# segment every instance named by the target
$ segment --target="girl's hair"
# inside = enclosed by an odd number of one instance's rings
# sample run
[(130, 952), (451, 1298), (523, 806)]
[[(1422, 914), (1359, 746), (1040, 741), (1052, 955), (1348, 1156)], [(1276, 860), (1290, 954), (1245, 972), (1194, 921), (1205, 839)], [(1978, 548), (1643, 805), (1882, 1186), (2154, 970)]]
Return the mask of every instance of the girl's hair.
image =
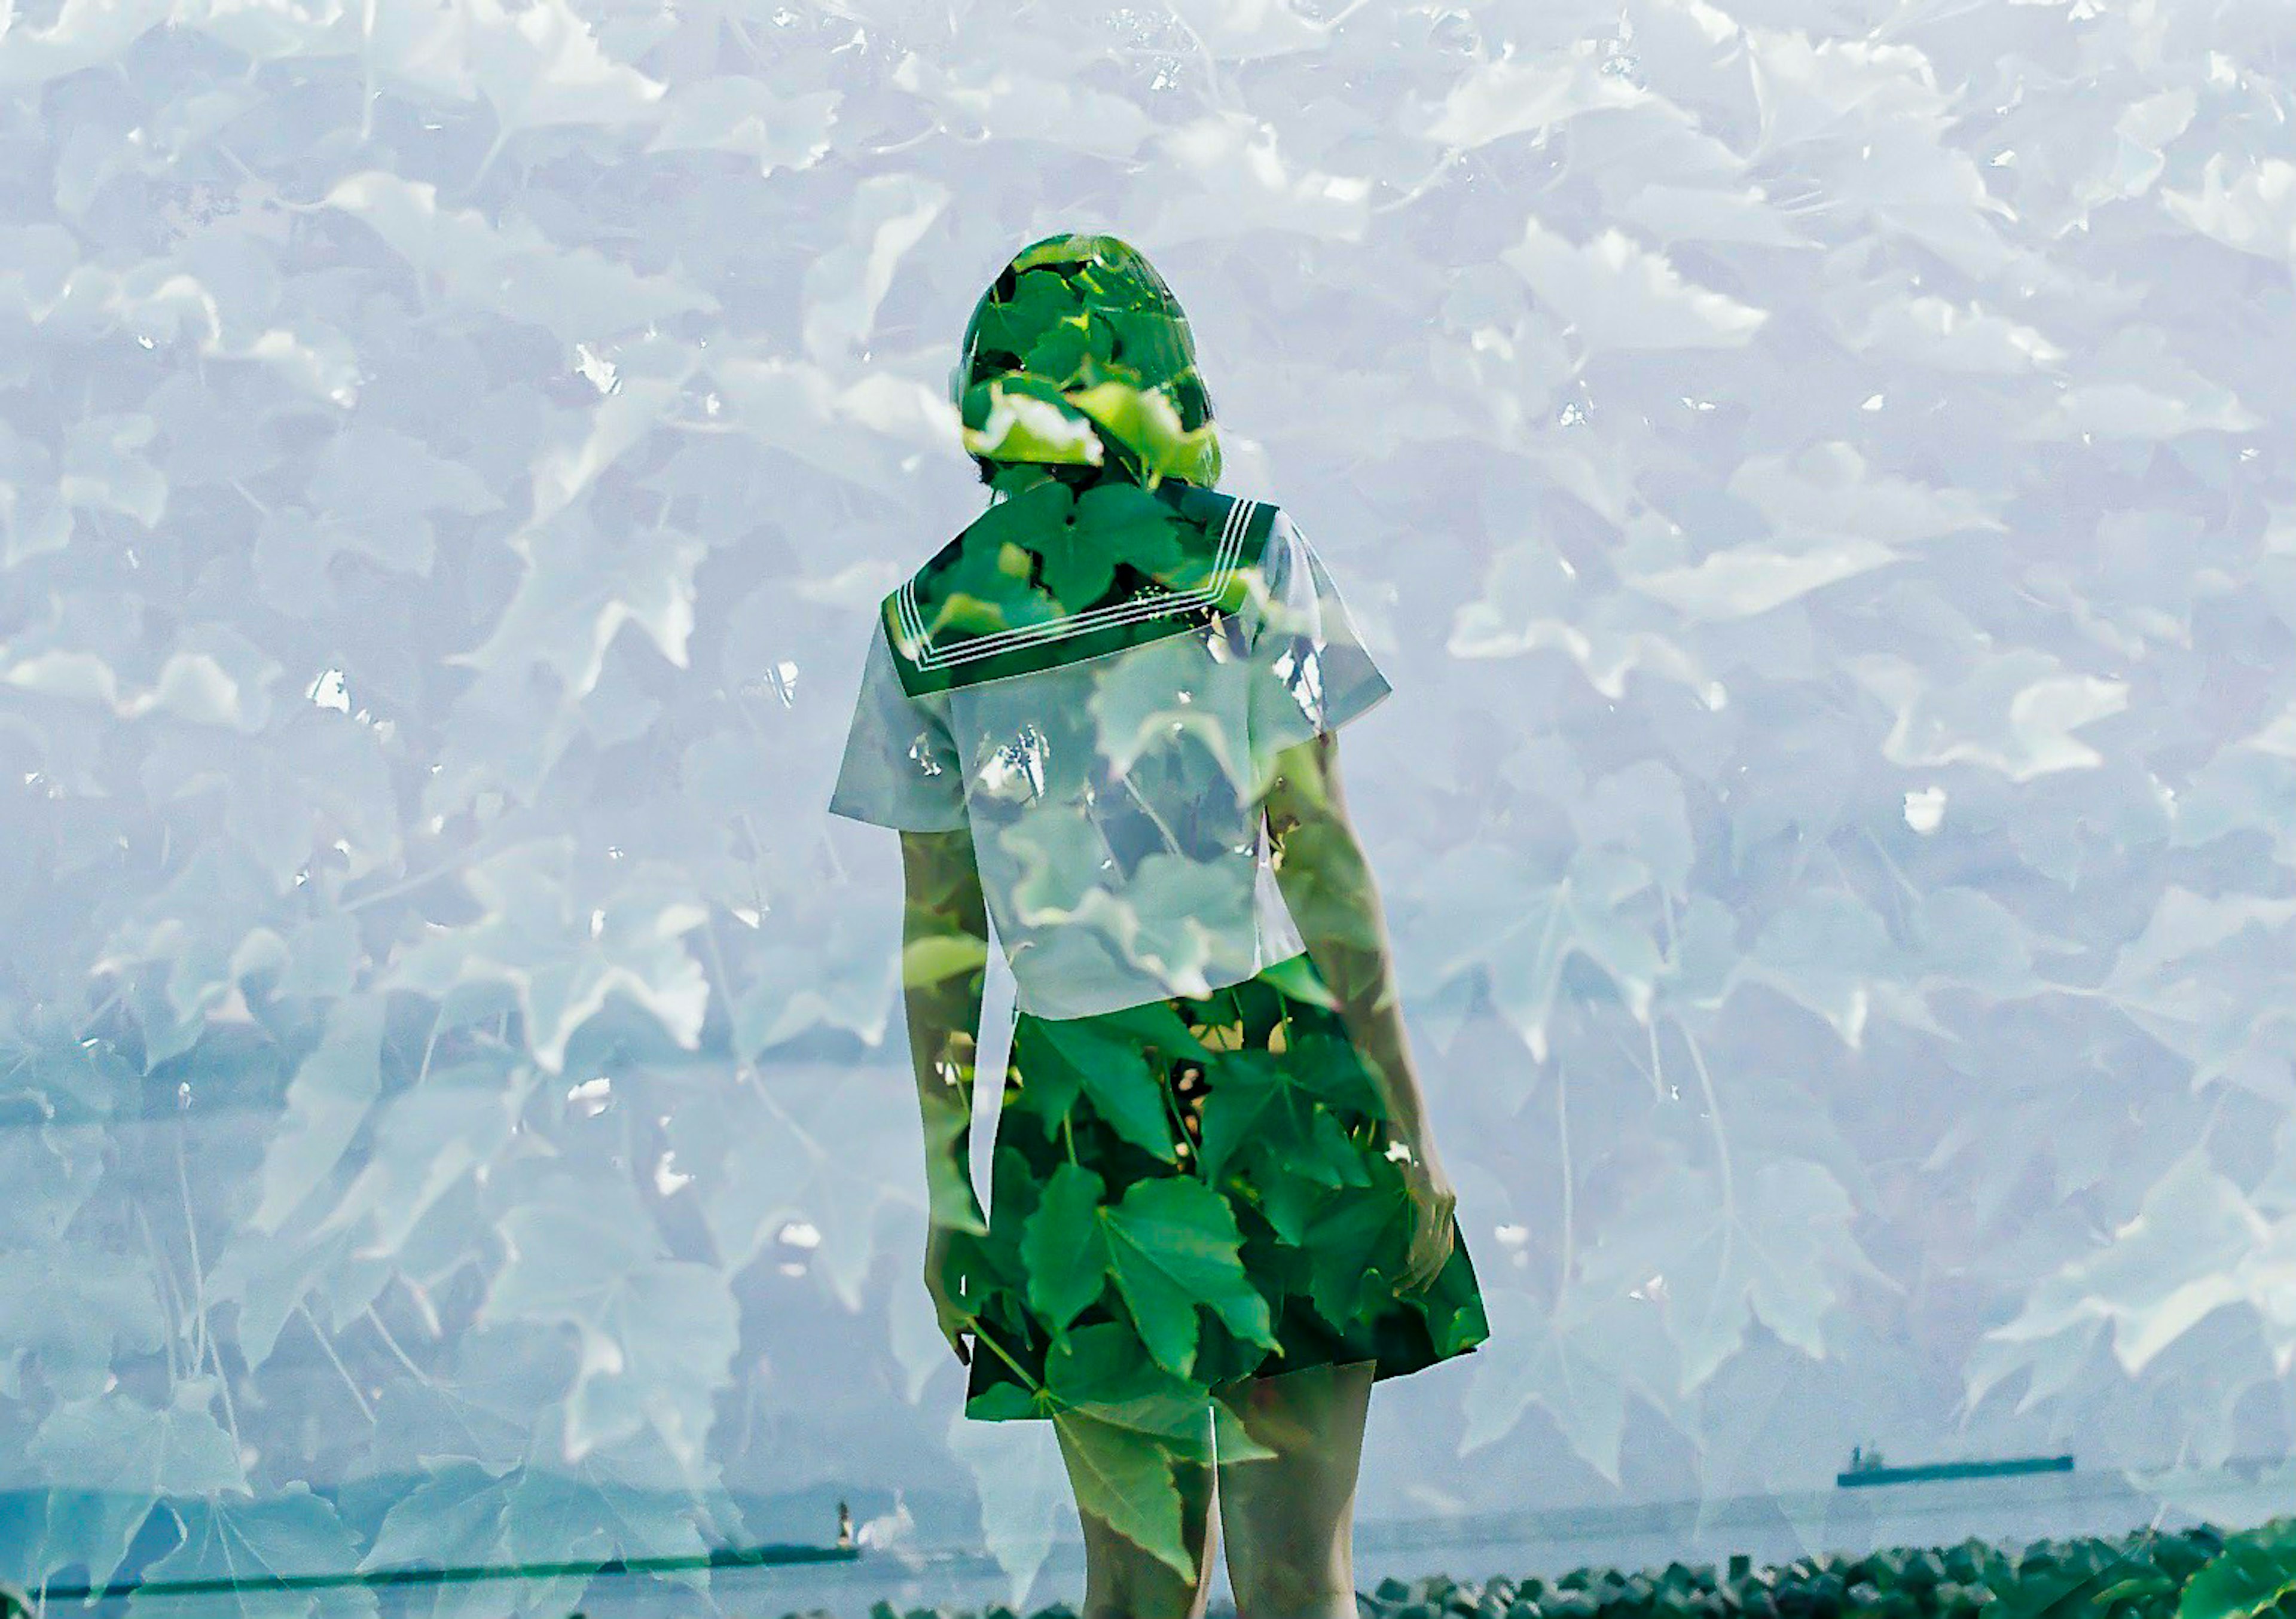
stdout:
[[(950, 373), (950, 399), (962, 409), (970, 389), (994, 380), (1051, 403), (1066, 389), (1116, 380), (1169, 401), (1184, 433), (1202, 433), (1201, 446), (1188, 472), (1164, 474), (1206, 487), (1215, 486), (1222, 465), (1211, 398), (1200, 376), (1190, 323), (1168, 283), (1136, 247), (1111, 234), (1060, 233), (1032, 243), (1014, 255), (977, 301)], [(1080, 467), (1091, 464), (1085, 452), (1056, 455), (1040, 446), (990, 455), (969, 450), (985, 484), (1013, 461)], [(1091, 423), (1105, 455), (1136, 460), (1140, 451), (1108, 426)]]

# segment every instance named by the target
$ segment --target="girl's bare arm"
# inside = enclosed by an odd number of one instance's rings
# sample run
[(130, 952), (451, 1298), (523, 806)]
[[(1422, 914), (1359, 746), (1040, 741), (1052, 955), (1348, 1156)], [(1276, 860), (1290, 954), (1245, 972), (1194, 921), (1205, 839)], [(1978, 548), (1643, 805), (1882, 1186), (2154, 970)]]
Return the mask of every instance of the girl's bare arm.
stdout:
[(988, 937), (986, 907), (969, 830), (901, 833), (905, 883), (902, 978), (906, 1023), (923, 1124), (931, 1230), (982, 1233), (987, 1227), (972, 1177), (970, 1149), (977, 1038), (983, 1002)]
[(1318, 973), (1337, 996), (1343, 1022), (1357, 1047), (1371, 1059), (1389, 1110), (1391, 1132), (1425, 1162), (1434, 1160), (1433, 1145), (1426, 1134), (1423, 1102), (1400, 1013), (1382, 905), (1341, 790), (1336, 737), (1322, 732), (1278, 754), (1276, 777), (1265, 802), (1275, 877)]

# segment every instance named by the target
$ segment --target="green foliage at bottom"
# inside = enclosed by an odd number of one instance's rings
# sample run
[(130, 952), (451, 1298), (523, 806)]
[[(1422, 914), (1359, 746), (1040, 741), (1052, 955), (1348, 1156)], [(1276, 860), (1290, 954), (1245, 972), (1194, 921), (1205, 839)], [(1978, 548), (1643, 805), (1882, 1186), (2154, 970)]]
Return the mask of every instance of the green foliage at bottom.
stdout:
[[(1390, 1578), (1357, 1595), (1360, 1619), (1844, 1619), (1849, 1615), (1882, 1615), (1890, 1619), (2249, 1619), (2296, 1613), (2296, 1518), (2284, 1518), (2231, 1534), (2207, 1525), (2175, 1531), (2140, 1530), (2126, 1535), (2035, 1541), (2018, 1552), (1972, 1538), (1948, 1547), (1889, 1549), (1861, 1555), (1816, 1552), (1784, 1565), (1758, 1566), (1734, 1557), (1726, 1574), (1710, 1563), (1635, 1571), (1583, 1566), (1551, 1579), (1532, 1576), (1468, 1582), (1435, 1573), (1409, 1582)], [(1024, 1616), (1002, 1604), (974, 1611), (946, 1606), (904, 1610), (882, 1600), (869, 1609), (869, 1619), (1076, 1619), (1073, 1607), (1056, 1602)], [(783, 1619), (846, 1619), (817, 1611)], [(1213, 1608), (1210, 1619), (1235, 1610)]]

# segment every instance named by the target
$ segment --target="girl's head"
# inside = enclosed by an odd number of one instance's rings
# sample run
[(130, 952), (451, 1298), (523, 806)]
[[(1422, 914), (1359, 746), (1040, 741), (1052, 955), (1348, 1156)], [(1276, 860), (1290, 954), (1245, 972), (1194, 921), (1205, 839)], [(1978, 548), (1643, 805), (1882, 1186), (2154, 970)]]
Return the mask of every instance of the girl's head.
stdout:
[(1062, 233), (1033, 243), (1013, 257), (976, 304), (950, 378), (950, 396), (962, 413), (965, 446), (989, 485), (1015, 464), (1076, 469), (1093, 478), (1113, 476), (1151, 485), (1166, 477), (1208, 487), (1218, 483), (1221, 460), (1210, 398), (1200, 378), (1190, 325), (1167, 283), (1137, 249), (1111, 235)]

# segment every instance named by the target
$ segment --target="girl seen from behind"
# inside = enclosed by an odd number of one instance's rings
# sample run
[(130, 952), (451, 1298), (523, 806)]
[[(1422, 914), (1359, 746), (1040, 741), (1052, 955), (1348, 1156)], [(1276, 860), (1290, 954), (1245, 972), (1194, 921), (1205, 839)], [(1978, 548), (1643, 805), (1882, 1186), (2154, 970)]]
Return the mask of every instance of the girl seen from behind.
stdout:
[[(950, 384), (992, 503), (882, 601), (831, 811), (901, 831), (904, 993), (928, 1152), (927, 1288), (967, 1380), (964, 1412), (976, 1419), (1052, 1421), (1075, 1489), (1087, 1549), (1086, 1619), (1170, 1619), (1201, 1614), (1210, 1591), (1216, 1508), (1241, 1619), (1353, 1619), (1351, 1513), (1371, 1386), (1475, 1350), (1489, 1330), (1406, 1041), (1378, 895), (1341, 793), (1336, 732), (1390, 692), (1301, 527), (1275, 505), (1220, 493), (1218, 440), (1185, 317), (1160, 274), (1117, 237), (1060, 234), (1015, 254), (977, 303)], [(1011, 965), (1017, 993), (985, 1211), (969, 1176), (975, 1052), (991, 937)]]

